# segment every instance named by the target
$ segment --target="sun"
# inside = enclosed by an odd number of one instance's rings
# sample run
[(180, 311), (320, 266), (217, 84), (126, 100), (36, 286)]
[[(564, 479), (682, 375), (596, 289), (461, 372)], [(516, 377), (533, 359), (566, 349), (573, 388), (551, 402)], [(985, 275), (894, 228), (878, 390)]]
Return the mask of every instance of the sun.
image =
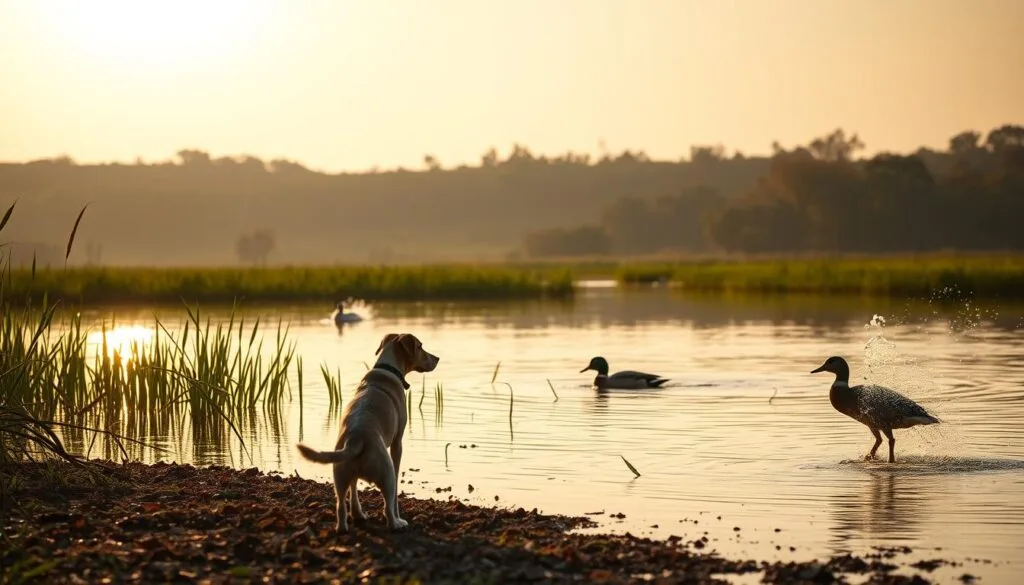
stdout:
[(198, 66), (219, 61), (224, 57), (245, 48), (245, 44), (252, 41), (265, 6), (263, 2), (232, 0), (180, 0), (176, 1), (154, 0), (78, 0), (60, 3), (48, 11), (46, 18), (55, 26), (57, 39), (73, 56), (99, 61), (106, 65), (154, 68), (174, 68)]
[(108, 357), (113, 357), (115, 351), (125, 359), (134, 357), (134, 350), (144, 351), (145, 346), (153, 342), (156, 332), (153, 327), (136, 326), (116, 326), (110, 329), (105, 328), (90, 333), (87, 338), (87, 343), (95, 348), (97, 353), (101, 353), (105, 340)]

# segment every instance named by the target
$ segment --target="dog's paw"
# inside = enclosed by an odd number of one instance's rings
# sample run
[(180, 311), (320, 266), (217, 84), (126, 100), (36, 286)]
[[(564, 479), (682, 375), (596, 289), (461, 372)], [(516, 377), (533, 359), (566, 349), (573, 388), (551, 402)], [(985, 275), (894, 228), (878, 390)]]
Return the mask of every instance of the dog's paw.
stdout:
[(401, 518), (395, 518), (391, 527), (392, 530), (402, 530), (406, 529), (409, 525), (408, 521)]
[(369, 519), (368, 515), (364, 512), (360, 511), (359, 513), (353, 513), (352, 516), (354, 522), (359, 523), (364, 523)]
[(337, 535), (343, 535), (349, 533), (349, 527), (347, 523), (341, 524), (336, 524), (335, 531)]

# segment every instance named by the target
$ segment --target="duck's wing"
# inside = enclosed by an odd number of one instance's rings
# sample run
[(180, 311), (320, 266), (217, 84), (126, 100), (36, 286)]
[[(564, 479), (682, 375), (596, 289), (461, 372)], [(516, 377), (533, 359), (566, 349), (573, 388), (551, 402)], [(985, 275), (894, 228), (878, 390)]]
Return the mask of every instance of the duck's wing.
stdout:
[(898, 428), (909, 422), (911, 427), (915, 424), (929, 424), (941, 422), (923, 407), (911, 399), (896, 391), (881, 385), (867, 384), (853, 388), (857, 394), (859, 410), (866, 416), (883, 426)]
[(660, 380), (667, 381), (660, 376), (644, 372), (629, 370), (623, 370), (611, 375), (610, 378), (624, 380), (628, 379), (633, 380), (641, 380), (647, 383), (653, 383)]

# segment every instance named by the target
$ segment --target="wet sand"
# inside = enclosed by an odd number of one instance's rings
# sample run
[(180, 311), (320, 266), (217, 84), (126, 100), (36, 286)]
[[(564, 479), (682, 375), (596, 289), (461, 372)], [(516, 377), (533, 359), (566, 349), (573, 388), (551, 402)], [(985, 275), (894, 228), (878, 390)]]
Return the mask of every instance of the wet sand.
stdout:
[[(706, 538), (653, 540), (630, 535), (572, 534), (574, 528), (595, 526), (588, 518), (540, 514), (535, 510), (470, 506), (453, 497), (447, 501), (400, 497), (401, 515), (411, 523), (407, 530), (393, 533), (384, 528), (379, 491), (370, 488), (361, 492), (363, 507), (371, 518), (345, 535), (335, 535), (334, 489), (327, 483), (258, 471), (159, 463), (152, 465), (92, 461), (88, 472), (63, 464), (20, 464), (17, 489), (4, 495), (3, 546), (0, 555), (0, 582), (76, 583), (125, 582), (266, 583), (520, 583), (524, 582), (685, 583), (930, 583), (926, 573), (950, 563), (937, 559), (932, 567), (915, 567), (901, 561), (911, 550), (884, 549), (808, 562), (761, 562), (749, 559), (729, 559), (711, 552)], [(956, 572), (960, 581), (972, 582), (970, 574)], [(71, 481), (54, 482), (59, 475)]]

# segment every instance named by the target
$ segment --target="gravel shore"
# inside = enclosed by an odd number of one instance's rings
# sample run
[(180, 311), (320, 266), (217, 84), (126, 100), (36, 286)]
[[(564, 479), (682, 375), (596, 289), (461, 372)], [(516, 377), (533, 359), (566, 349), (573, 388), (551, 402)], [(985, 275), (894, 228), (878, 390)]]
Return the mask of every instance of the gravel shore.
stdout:
[(410, 523), (409, 529), (395, 534), (384, 529), (379, 492), (372, 488), (361, 493), (364, 508), (372, 518), (346, 535), (334, 535), (334, 497), (331, 484), (258, 471), (159, 463), (152, 465), (91, 462), (89, 473), (65, 464), (19, 464), (17, 486), (5, 495), (0, 583), (152, 583), (175, 582), (212, 583), (555, 583), (567, 582), (628, 583), (731, 583), (742, 575), (744, 582), (789, 583), (930, 583), (920, 576), (907, 577), (884, 550), (805, 563), (765, 562), (725, 558), (706, 551), (706, 541), (675, 538), (654, 540), (628, 535), (570, 534), (572, 528), (593, 525), (587, 518), (547, 515), (521, 509), (493, 508), (468, 505), (455, 498), (443, 501), (400, 496), (401, 513)]

